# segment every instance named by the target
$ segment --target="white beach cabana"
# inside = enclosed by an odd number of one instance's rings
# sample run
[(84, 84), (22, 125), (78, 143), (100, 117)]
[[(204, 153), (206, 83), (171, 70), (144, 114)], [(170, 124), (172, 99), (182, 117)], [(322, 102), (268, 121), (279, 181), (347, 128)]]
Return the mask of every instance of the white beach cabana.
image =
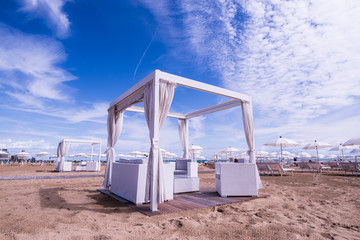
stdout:
[[(84, 140), (68, 139), (63, 139), (63, 140), (59, 142), (57, 150), (57, 158), (55, 166), (55, 170), (61, 172), (65, 170), (64, 166), (65, 164), (65, 156), (67, 155), (69, 148), (71, 144), (84, 144), (91, 145), (91, 161), (93, 161), (93, 155), (94, 145), (99, 145), (99, 152), (98, 165), (100, 168), (101, 142), (99, 141)], [(70, 169), (71, 171), (71, 167), (70, 165)], [(68, 168), (67, 169), (69, 172)]]
[[(112, 166), (115, 160), (115, 152), (114, 147), (122, 130), (124, 110), (136, 112), (144, 113), (149, 130), (149, 136), (151, 145), (149, 154), (146, 187), (146, 200), (150, 202), (150, 211), (157, 211), (159, 203), (164, 202), (164, 173), (159, 140), (160, 130), (167, 116), (177, 118), (179, 123), (179, 134), (185, 159), (189, 157), (188, 120), (196, 117), (239, 106), (242, 106), (242, 116), (246, 139), (248, 145), (249, 161), (254, 167), (257, 189), (262, 187), (260, 178), (255, 164), (253, 123), (253, 119), (251, 97), (246, 95), (186, 78), (163, 72), (159, 70), (155, 70), (127, 91), (111, 102), (108, 111), (107, 130), (108, 128), (107, 157), (107, 162), (103, 184), (106, 189), (110, 189), (112, 178)], [(174, 94), (174, 90), (176, 86), (180, 86), (189, 88), (230, 98), (231, 100), (226, 102), (185, 114), (179, 113), (169, 112), (170, 106), (172, 102)], [(135, 104), (143, 101), (145, 107), (132, 106)]]

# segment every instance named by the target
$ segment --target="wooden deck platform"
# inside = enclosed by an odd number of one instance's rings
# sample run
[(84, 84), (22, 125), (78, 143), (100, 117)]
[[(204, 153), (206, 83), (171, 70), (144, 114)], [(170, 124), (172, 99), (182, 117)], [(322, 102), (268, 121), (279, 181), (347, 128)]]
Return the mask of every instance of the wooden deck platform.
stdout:
[(182, 211), (215, 206), (233, 203), (247, 201), (252, 200), (258, 198), (265, 198), (269, 196), (265, 195), (260, 195), (257, 197), (228, 197), (224, 198), (219, 195), (214, 188), (210, 187), (200, 186), (200, 192), (183, 193), (174, 195), (174, 200), (169, 201), (162, 203), (158, 205), (158, 211), (154, 212), (150, 211), (150, 204), (143, 204), (137, 205), (122, 198), (104, 189), (97, 189), (102, 193), (114, 198), (140, 212), (148, 216), (152, 216)]

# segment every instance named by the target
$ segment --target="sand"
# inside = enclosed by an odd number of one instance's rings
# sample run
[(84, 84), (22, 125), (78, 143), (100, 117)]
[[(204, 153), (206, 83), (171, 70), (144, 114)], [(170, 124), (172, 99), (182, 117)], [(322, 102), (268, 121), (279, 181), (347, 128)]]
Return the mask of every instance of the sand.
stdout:
[[(330, 173), (296, 173), (283, 176), (261, 176), (264, 188), (260, 190), (260, 194), (268, 194), (269, 198), (261, 198), (245, 202), (173, 213), (150, 217), (143, 215), (132, 208), (96, 191), (102, 184), (102, 177), (64, 179), (0, 180), (0, 239), (161, 239), (307, 239), (360, 239), (360, 177), (350, 176), (344, 176), (342, 172), (332, 172)], [(0, 176), (59, 175), (69, 175), (75, 173), (52, 173), (53, 166), (0, 166)], [(215, 186), (214, 173), (200, 174), (202, 185)], [(205, 166), (201, 166), (199, 170), (210, 170)]]

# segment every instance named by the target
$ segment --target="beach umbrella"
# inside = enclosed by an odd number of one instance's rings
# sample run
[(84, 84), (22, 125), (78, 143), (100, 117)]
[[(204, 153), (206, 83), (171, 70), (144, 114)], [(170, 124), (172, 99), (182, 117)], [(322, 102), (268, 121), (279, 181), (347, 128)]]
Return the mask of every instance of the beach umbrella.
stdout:
[(298, 157), (299, 157), (303, 159), (303, 162), (306, 158), (310, 158), (311, 156), (309, 153), (305, 152), (300, 152), (295, 156)]
[(302, 148), (305, 149), (316, 149), (316, 153), (318, 161), (319, 161), (319, 156), (318, 149), (321, 148), (326, 148), (331, 147), (331, 145), (327, 143), (323, 142), (317, 142), (317, 140), (314, 141), (314, 142), (307, 144)]
[[(360, 138), (353, 138), (347, 141), (343, 144), (344, 146), (355, 145), (360, 145)], [(351, 153), (353, 153), (357, 151), (359, 150), (355, 149), (354, 149), (355, 151), (353, 152), (352, 150)], [(355, 156), (355, 162), (357, 162), (357, 158)]]
[(35, 153), (35, 157), (41, 157), (39, 158), (44, 157), (50, 155), (50, 153), (46, 152), (41, 152), (36, 154)]
[(146, 157), (148, 153), (146, 153), (138, 151), (133, 151), (128, 154), (135, 156), (133, 157)]
[(360, 148), (355, 148), (357, 149), (353, 149), (352, 151), (349, 152), (352, 153), (360, 153)]
[(37, 157), (41, 157), (50, 155), (50, 153), (46, 152), (41, 152), (34, 155)]
[(30, 156), (30, 154), (24, 151), (22, 152), (20, 152), (15, 155), (19, 158), (25, 158)]
[(79, 153), (75, 154), (75, 157), (88, 157), (88, 155), (84, 153)]
[(51, 159), (52, 158), (57, 158), (57, 154), (54, 154), (48, 157)]
[(240, 152), (240, 150), (236, 148), (234, 148), (230, 146), (230, 147), (227, 148), (221, 151), (221, 153), (225, 154), (226, 156), (227, 159), (227, 156), (237, 152)]
[(260, 151), (262, 150), (255, 152), (256, 157), (261, 157), (259, 158), (264, 157), (266, 157), (270, 154), (268, 152), (264, 151)]
[(341, 151), (342, 155), (343, 159), (344, 157), (344, 152), (342, 151), (346, 150), (350, 150), (354, 148), (347, 146), (343, 146), (342, 144), (338, 144), (340, 145), (335, 146), (328, 150), (331, 151)]
[(203, 149), (202, 147), (195, 145), (191, 144), (193, 145), (189, 148), (189, 150), (192, 155), (193, 161), (195, 160), (195, 157), (200, 155)]
[(280, 161), (282, 165), (282, 163), (283, 147), (296, 146), (300, 145), (299, 144), (293, 140), (285, 138), (282, 138), (282, 136), (278, 137), (280, 138), (274, 139), (264, 144), (266, 146), (280, 146), (281, 153), (280, 156)]
[(204, 160), (207, 159), (203, 156), (198, 156), (197, 158), (200, 160)]
[(220, 159), (218, 158), (222, 155), (218, 153), (213, 155), (212, 154), (212, 159), (216, 159), (214, 160)]
[(28, 158), (30, 155), (30, 154), (24, 151), (23, 151), (21, 152), (20, 152), (16, 154), (17, 158), (24, 160)]
[(349, 140), (344, 143), (343, 146), (354, 145), (360, 145), (360, 138), (353, 138)]

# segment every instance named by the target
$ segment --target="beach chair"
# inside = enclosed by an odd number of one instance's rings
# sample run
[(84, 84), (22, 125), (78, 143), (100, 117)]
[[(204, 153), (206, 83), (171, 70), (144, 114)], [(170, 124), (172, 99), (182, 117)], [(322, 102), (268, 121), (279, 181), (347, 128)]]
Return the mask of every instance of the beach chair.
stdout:
[(345, 176), (347, 172), (356, 173), (356, 175), (357, 177), (360, 170), (359, 164), (356, 162), (341, 162), (340, 165), (342, 169), (345, 173)]
[(305, 170), (309, 170), (310, 172), (311, 168), (309, 164), (308, 166), (308, 162), (298, 162), (299, 169), (300, 168), (303, 172)]
[(321, 174), (322, 170), (329, 169), (331, 168), (329, 167), (321, 165), (319, 162), (309, 162), (307, 163), (308, 165), (311, 169), (311, 171), (319, 171)]
[(268, 164), (267, 162), (268, 168), (269, 166), (271, 173), (272, 171), (272, 175), (274, 175), (274, 172), (278, 172), (282, 177), (284, 173), (284, 172), (288, 172), (289, 171), (293, 172), (294, 169), (288, 168), (283, 168), (279, 162), (269, 162)]
[(262, 162), (260, 163), (259, 161), (257, 164), (256, 162), (258, 169), (258, 171), (261, 172), (267, 172), (267, 175), (269, 175), (271, 170), (267, 164), (268, 163)]
[(340, 169), (340, 166), (338, 162), (336, 161), (332, 161), (334, 162), (329, 162), (328, 164), (331, 169)]

